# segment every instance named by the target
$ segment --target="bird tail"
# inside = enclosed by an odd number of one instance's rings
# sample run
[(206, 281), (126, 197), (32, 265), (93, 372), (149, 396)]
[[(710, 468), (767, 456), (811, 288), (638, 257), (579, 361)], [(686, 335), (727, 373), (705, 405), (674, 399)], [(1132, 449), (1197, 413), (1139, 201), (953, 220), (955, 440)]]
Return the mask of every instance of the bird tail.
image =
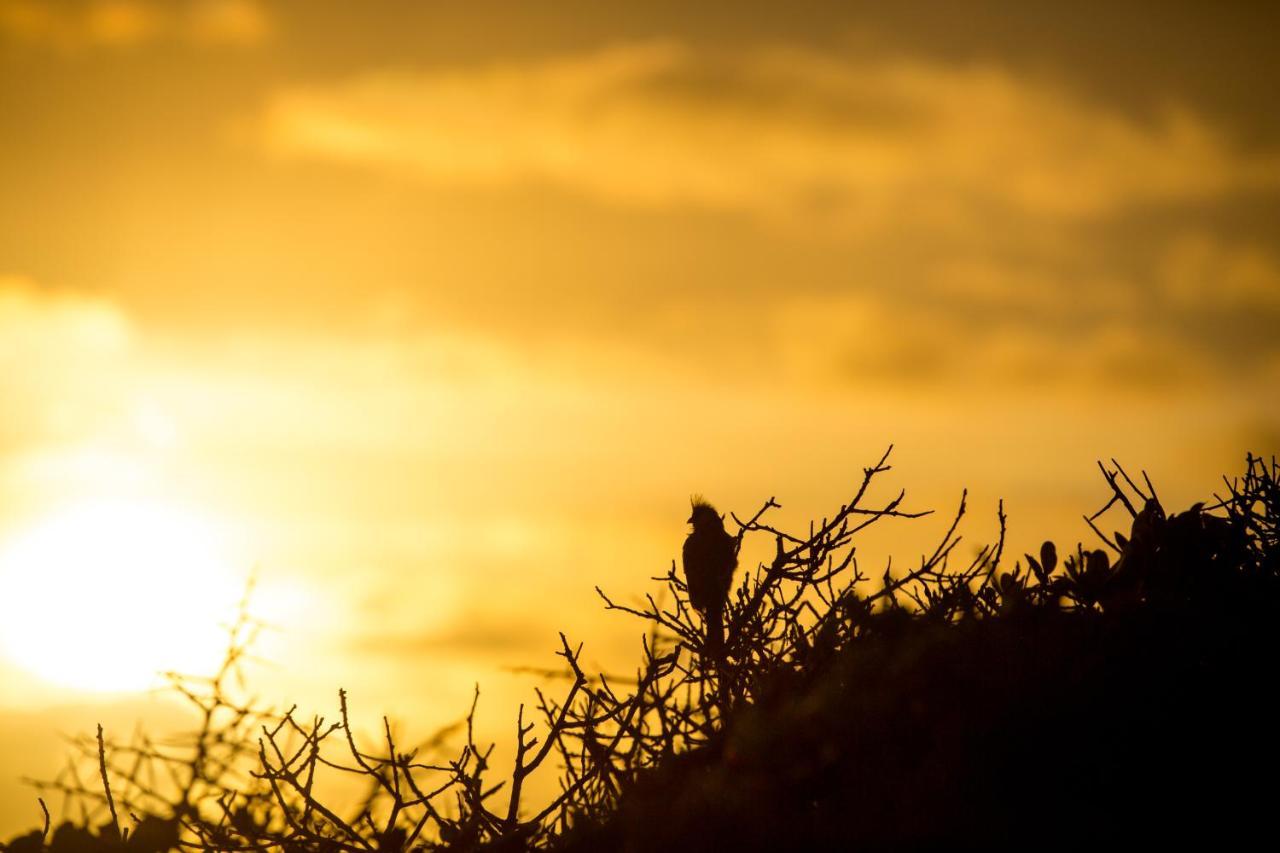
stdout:
[(706, 645), (707, 654), (717, 660), (723, 659), (724, 651), (724, 637), (723, 610), (716, 609), (706, 613), (706, 628), (707, 632)]

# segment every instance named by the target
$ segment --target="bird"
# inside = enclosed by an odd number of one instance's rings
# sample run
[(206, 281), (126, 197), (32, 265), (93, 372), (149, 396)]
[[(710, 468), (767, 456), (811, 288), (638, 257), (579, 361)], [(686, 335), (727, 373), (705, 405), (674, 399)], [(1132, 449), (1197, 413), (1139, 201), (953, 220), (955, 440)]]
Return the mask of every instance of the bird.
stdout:
[(700, 498), (696, 497), (691, 500), (691, 514), (688, 521), (693, 528), (684, 542), (682, 553), (684, 572), (690, 603), (702, 614), (706, 628), (706, 652), (717, 658), (723, 654), (724, 634), (723, 616), (737, 563), (738, 540), (725, 531), (723, 519), (713, 506)]

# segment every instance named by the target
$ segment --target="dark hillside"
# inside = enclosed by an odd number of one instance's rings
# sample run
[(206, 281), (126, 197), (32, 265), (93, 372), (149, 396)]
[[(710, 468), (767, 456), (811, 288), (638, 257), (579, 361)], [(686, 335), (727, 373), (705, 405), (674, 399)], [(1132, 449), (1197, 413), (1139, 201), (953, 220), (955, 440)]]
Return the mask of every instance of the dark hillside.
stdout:
[(1238, 609), (1140, 608), (1120, 613), (1036, 612), (951, 625), (879, 616), (869, 619), (864, 636), (819, 670), (764, 685), (762, 699), (736, 713), (715, 743), (649, 771), (622, 799), (615, 817), (572, 838), (565, 850), (719, 850), (942, 848), (977, 846), (1039, 846), (1123, 838), (1138, 843), (1174, 841), (1191, 831), (1221, 838), (1270, 829), (1280, 742), (1273, 688), (1280, 642), (1275, 594), (1266, 599), (1242, 597)]
[(1197, 507), (1167, 519), (1154, 497), (1136, 514), (1129, 537), (1118, 535), (1116, 565), (1102, 551), (1076, 553), (1057, 574), (1050, 543), (1025, 573), (1002, 574), (983, 590), (995, 608), (986, 619), (972, 602), (959, 609), (936, 600), (920, 611), (895, 608), (862, 617), (856, 637), (820, 664), (777, 672), (760, 684), (756, 701), (735, 710), (715, 742), (646, 773), (623, 798), (614, 817), (570, 836), (568, 850), (952, 849), (978, 846), (1027, 849), (1079, 843), (1174, 843), (1192, 836), (1209, 842), (1271, 837), (1280, 753), (1275, 679), (1280, 658), (1280, 590), (1275, 533), (1275, 471), (1224, 520)]

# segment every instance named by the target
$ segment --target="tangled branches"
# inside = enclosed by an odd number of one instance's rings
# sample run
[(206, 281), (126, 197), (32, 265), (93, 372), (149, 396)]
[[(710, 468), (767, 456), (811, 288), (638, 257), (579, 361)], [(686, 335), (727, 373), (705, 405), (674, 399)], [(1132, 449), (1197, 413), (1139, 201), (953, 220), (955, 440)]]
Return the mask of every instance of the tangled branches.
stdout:
[[(242, 606), (224, 666), (210, 679), (170, 675), (170, 685), (199, 715), (195, 732), (179, 741), (80, 739), (75, 758), (59, 777), (37, 785), (79, 809), (79, 826), (68, 824), (12, 841), (9, 851), (114, 849), (151, 850), (358, 851), (545, 849), (566, 843), (584, 828), (605, 824), (646, 777), (722, 748), (735, 720), (805, 692), (861, 641), (918, 626), (948, 626), (999, 620), (1013, 625), (1027, 613), (1116, 613), (1132, 607), (1209, 601), (1226, 571), (1255, 583), (1276, 583), (1277, 469), (1251, 457), (1245, 477), (1228, 483), (1229, 495), (1212, 506), (1166, 517), (1149, 480), (1141, 487), (1118, 466), (1101, 468), (1112, 499), (1088, 519), (1109, 551), (1077, 549), (1060, 562), (1053, 543), (1005, 570), (1005, 515), (999, 508), (999, 537), (966, 561), (955, 558), (965, 497), (936, 547), (907, 572), (865, 572), (857, 556), (858, 535), (875, 523), (926, 515), (904, 508), (904, 493), (876, 502), (870, 498), (876, 479), (890, 470), (887, 450), (834, 514), (797, 533), (770, 521), (779, 504), (771, 497), (751, 517), (732, 516), (739, 545), (749, 538), (771, 542), (773, 557), (744, 573), (726, 605), (724, 654), (706, 655), (705, 629), (673, 564), (641, 606), (626, 606), (596, 588), (606, 607), (642, 619), (646, 629), (639, 666), (627, 679), (584, 671), (580, 647), (560, 635), (561, 670), (568, 686), (556, 697), (537, 689), (534, 708), (517, 710), (512, 763), (499, 774), (492, 744), (476, 742), (474, 701), (465, 719), (410, 749), (399, 744), (385, 717), (377, 745), (361, 744), (342, 690), (336, 720), (262, 708), (245, 693), (238, 673), (259, 628)], [(321, 777), (353, 779), (366, 787), (355, 805), (339, 806), (324, 792)], [(530, 803), (528, 780), (536, 774), (559, 776), (559, 793)], [(1104, 535), (1099, 522), (1117, 508), (1128, 513), (1129, 534)]]

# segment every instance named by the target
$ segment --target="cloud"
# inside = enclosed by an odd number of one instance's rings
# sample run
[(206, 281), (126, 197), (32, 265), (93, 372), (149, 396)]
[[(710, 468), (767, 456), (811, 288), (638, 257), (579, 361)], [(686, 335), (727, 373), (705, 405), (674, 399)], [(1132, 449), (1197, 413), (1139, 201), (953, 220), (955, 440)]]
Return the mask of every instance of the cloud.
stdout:
[(442, 70), (373, 72), (337, 84), (282, 89), (269, 101), (262, 123), (266, 144), (280, 154), (362, 164), (444, 184), (497, 187), (518, 183), (551, 185), (619, 204), (646, 206), (688, 205), (889, 228), (905, 221), (955, 223), (1002, 212), (1068, 221), (1104, 217), (1145, 205), (1203, 200), (1242, 190), (1280, 188), (1280, 155), (1238, 153), (1210, 124), (1173, 106), (1149, 120), (1109, 111), (1051, 84), (1016, 76), (994, 65), (955, 66), (921, 59), (850, 59), (791, 49), (708, 55), (668, 41), (623, 46), (557, 59)]
[(0, 360), (15, 360), (3, 373), (10, 376), (18, 366), (16, 359), (35, 355), (43, 365), (60, 357), (116, 351), (126, 344), (128, 337), (128, 323), (121, 311), (106, 301), (80, 294), (59, 292), (40, 287), (26, 276), (0, 275), (0, 343)]
[(271, 18), (259, 0), (177, 0), (171, 3), (152, 0), (75, 0), (53, 3), (42, 0), (0, 0), (0, 37), (70, 51), (101, 47), (126, 47), (164, 40), (175, 40), (207, 45), (249, 45), (261, 42), (271, 34)]
[(1164, 238), (1124, 259), (1113, 245), (1079, 247), (1073, 258), (1045, 248), (1022, 255), (943, 252), (936, 260), (917, 260), (898, 287), (874, 287), (793, 295), (780, 302), (747, 347), (768, 352), (792, 377), (860, 386), (1058, 389), (1165, 393), (1235, 386), (1241, 390), (1269, 381), (1280, 358), (1280, 263), (1262, 246), (1193, 228)]
[(407, 634), (374, 634), (357, 637), (352, 644), (359, 652), (420, 658), (426, 655), (454, 657), (461, 655), (502, 659), (509, 663), (518, 659), (518, 655), (546, 639), (551, 633), (546, 627), (528, 620), (522, 622), (519, 617), (498, 618), (494, 615), (469, 613), (454, 624), (435, 632)]
[(1163, 284), (1162, 291), (1173, 305), (1188, 312), (1227, 312), (1267, 313), (1280, 317), (1280, 268), (1274, 259), (1257, 246), (1233, 244), (1210, 233), (1191, 231), (1179, 235), (1171, 241), (1159, 263), (1158, 272)]
[(45, 440), (77, 434), (112, 410), (114, 383), (130, 346), (131, 330), (126, 316), (111, 303), (76, 294), (60, 293), (37, 287), (30, 279), (0, 275), (0, 400), (4, 400), (5, 416), (0, 427), (0, 450), (26, 438)]

